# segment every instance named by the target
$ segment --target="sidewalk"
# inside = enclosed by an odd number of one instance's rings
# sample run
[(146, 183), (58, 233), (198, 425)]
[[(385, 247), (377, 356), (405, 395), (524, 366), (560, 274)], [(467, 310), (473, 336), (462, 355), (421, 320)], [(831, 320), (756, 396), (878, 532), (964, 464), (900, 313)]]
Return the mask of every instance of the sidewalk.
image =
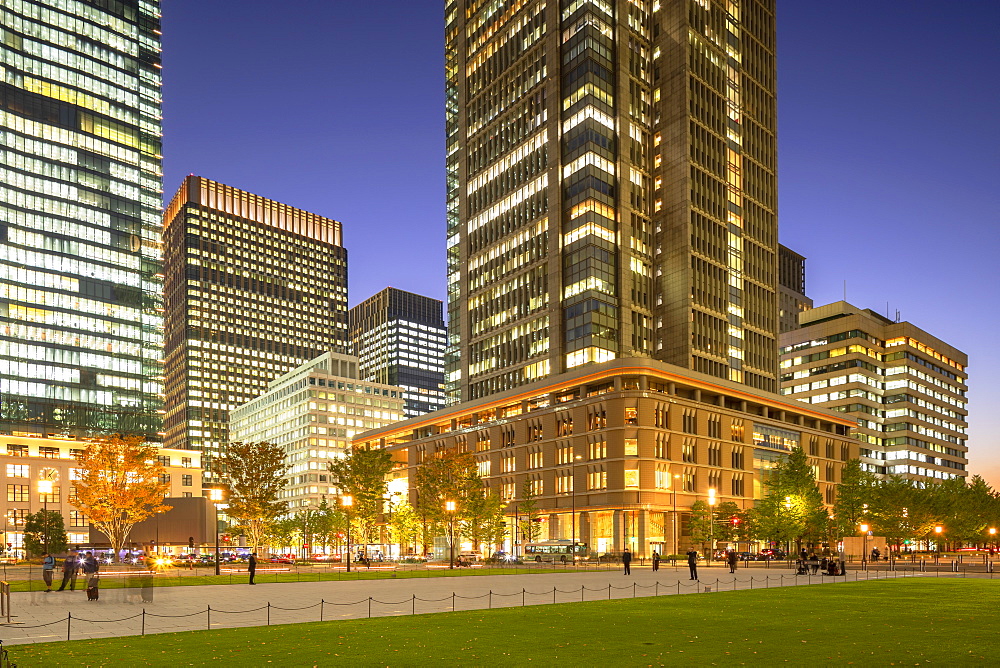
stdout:
[(787, 572), (736, 571), (735, 577), (722, 567), (699, 567), (700, 582), (689, 581), (687, 571), (634, 569), (632, 576), (624, 576), (621, 571), (419, 579), (267, 584), (213, 586), (152, 588), (153, 601), (142, 603), (139, 589), (104, 590), (98, 602), (87, 602), (85, 591), (11, 593), (12, 625), (0, 625), (0, 637), (5, 645), (62, 640), (96, 638), (170, 632), (446, 612), (465, 610), (693, 593), (724, 590), (839, 583), (890, 577), (925, 577), (934, 575), (851, 571), (846, 577), (796, 576)]

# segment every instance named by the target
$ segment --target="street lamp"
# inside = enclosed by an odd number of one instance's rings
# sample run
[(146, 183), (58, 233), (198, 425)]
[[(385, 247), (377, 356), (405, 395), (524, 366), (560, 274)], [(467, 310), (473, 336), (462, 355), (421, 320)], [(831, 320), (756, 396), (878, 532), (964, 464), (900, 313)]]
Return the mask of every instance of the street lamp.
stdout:
[(716, 490), (713, 488), (709, 488), (708, 493), (709, 497), (708, 502), (710, 510), (710, 552), (708, 561), (711, 562), (714, 556), (715, 545), (714, 542), (714, 507), (716, 503)]
[(351, 533), (350, 535), (351, 526), (350, 509), (353, 505), (353, 497), (349, 495), (346, 495), (341, 497), (341, 504), (345, 511), (347, 522), (347, 537), (346, 554), (347, 572), (351, 572)]
[(449, 516), (450, 549), (450, 561), (449, 568), (454, 569), (454, 544), (455, 540), (454, 533), (454, 518), (456, 509), (456, 505), (455, 501), (445, 501), (445, 509)]
[(995, 545), (996, 539), (997, 529), (992, 527), (987, 530), (990, 535), (990, 541), (991, 545), (989, 549), (990, 549), (990, 555), (992, 556)]
[(219, 518), (219, 504), (223, 499), (223, 490), (218, 488), (214, 488), (209, 490), (209, 497), (215, 509), (215, 525), (214, 529), (215, 537), (215, 575), (220, 575)]
[(863, 535), (863, 545), (862, 564), (866, 563), (867, 559), (867, 540), (869, 528), (869, 524), (860, 524), (859, 528)]
[(942, 552), (941, 537), (943, 530), (943, 526), (937, 525), (934, 529), (936, 535), (937, 551), (939, 555)]
[(672, 485), (671, 483), (672, 501), (672, 537), (673, 549), (672, 554), (678, 554), (677, 515), (677, 504), (676, 497), (678, 481), (681, 477), (680, 474), (673, 474)]
[(575, 498), (575, 472), (577, 463), (582, 459), (582, 455), (576, 455), (572, 461), (571, 476), (571, 486), (572, 508), (571, 518), (572, 536), (571, 559), (572, 557), (574, 566), (576, 562), (576, 547), (577, 543), (576, 538), (576, 521), (575, 517), (576, 513)]
[(48, 496), (53, 493), (53, 481), (49, 479), (43, 479), (38, 481), (37, 485), (38, 489), (38, 493), (42, 496), (43, 500), (44, 534), (44, 552), (48, 554), (49, 536), (49, 517), (47, 511)]

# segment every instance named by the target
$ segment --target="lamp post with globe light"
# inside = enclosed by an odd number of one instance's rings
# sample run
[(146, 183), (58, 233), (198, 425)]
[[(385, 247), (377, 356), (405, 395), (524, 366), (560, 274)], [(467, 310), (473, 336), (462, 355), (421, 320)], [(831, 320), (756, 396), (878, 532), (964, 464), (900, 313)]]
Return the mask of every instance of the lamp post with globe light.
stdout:
[(220, 575), (220, 556), (219, 533), (219, 505), (223, 499), (223, 490), (218, 488), (213, 488), (209, 490), (209, 498), (212, 503), (215, 510), (215, 524), (214, 528), (215, 540), (215, 575)]
[(445, 502), (445, 509), (449, 516), (450, 551), (450, 558), (449, 569), (453, 569), (455, 561), (454, 550), (455, 539), (454, 532), (454, 521), (456, 509), (456, 502), (449, 500)]
[(862, 564), (866, 566), (867, 560), (867, 540), (869, 529), (869, 524), (860, 524), (859, 527), (860, 530), (863, 534), (863, 545)]

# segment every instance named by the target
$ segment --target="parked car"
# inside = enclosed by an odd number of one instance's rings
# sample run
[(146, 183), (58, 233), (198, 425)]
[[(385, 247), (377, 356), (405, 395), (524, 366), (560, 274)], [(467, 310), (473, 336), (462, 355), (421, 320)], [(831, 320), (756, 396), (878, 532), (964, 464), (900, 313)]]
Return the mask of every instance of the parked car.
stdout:
[(786, 554), (782, 550), (774, 549), (765, 549), (760, 552), (758, 559), (763, 560), (782, 560), (786, 558)]
[(754, 561), (758, 559), (758, 555), (751, 552), (739, 552), (738, 556), (741, 561)]

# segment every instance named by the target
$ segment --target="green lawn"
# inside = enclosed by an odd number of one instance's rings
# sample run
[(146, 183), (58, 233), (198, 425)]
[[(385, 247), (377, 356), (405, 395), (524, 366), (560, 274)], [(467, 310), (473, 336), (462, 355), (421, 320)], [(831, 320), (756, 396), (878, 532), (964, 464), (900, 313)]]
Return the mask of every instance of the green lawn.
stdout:
[[(519, 568), (475, 568), (386, 571), (361, 569), (349, 572), (309, 571), (276, 573), (258, 572), (256, 582), (268, 583), (384, 579), (429, 578), (574, 572), (563, 567), (523, 567)], [(189, 575), (177, 576), (162, 574), (153, 577), (153, 585), (157, 587), (243, 584), (249, 580), (246, 572), (230, 574), (210, 575)], [(142, 586), (140, 582), (127, 576), (101, 576), (102, 589), (113, 589)], [(30, 580), (9, 580), (12, 592), (42, 591), (46, 587), (40, 579)], [(77, 588), (86, 587), (82, 574), (77, 581)], [(54, 580), (54, 587), (58, 587), (61, 582), (61, 572)], [(586, 569), (579, 569), (575, 572), (582, 572)]]
[(329, 666), (483, 665), (512, 662), (546, 665), (767, 665), (774, 662), (792, 665), (994, 665), (1000, 642), (1000, 623), (995, 612), (1000, 601), (1000, 583), (981, 579), (913, 579), (673, 596), (399, 617), (194, 632), (115, 639), (12, 646), (9, 651), (19, 666), (144, 666), (207, 665), (226, 660), (231, 665)]

